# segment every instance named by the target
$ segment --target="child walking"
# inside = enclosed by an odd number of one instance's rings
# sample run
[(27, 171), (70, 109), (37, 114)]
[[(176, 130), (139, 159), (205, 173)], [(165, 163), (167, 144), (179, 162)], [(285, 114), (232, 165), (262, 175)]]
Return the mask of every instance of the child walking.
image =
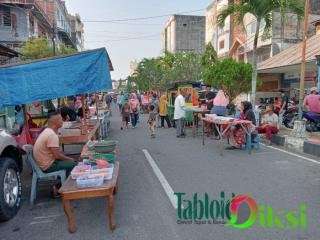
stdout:
[(121, 110), (122, 120), (122, 125), (121, 130), (123, 130), (125, 128), (129, 129), (128, 128), (128, 124), (130, 120), (130, 106), (128, 102), (125, 102)]
[(158, 114), (156, 110), (155, 111), (155, 107), (156, 106), (152, 105), (150, 107), (149, 117), (148, 121), (149, 127), (151, 138), (155, 138), (155, 130), (157, 114)]

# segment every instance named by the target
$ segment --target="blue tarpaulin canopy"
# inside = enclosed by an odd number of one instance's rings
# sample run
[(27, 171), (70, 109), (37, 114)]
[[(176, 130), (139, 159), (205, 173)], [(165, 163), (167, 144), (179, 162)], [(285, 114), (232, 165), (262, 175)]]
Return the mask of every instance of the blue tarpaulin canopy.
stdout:
[(25, 63), (0, 67), (0, 107), (13, 105), (26, 104), (34, 102), (58, 98), (58, 97), (71, 96), (84, 93), (90, 93), (106, 89), (112, 89), (112, 83), (109, 69), (113, 68), (106, 50), (103, 48), (95, 50), (59, 57), (57, 57)]

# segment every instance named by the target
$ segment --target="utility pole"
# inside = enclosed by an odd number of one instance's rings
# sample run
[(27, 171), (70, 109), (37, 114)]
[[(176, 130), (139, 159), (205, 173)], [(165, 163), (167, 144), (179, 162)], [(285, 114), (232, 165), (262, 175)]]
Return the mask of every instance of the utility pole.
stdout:
[(53, 51), (53, 55), (56, 56), (56, 41), (55, 43), (56, 37), (56, 24), (54, 19), (52, 30), (52, 37)]
[(309, 0), (305, 0), (305, 8), (304, 25), (304, 29), (302, 47), (301, 67), (300, 81), (300, 85), (299, 104), (299, 120), (302, 120), (302, 110), (304, 97), (305, 89), (305, 74), (306, 54), (306, 47), (307, 39), (308, 27), (309, 7)]

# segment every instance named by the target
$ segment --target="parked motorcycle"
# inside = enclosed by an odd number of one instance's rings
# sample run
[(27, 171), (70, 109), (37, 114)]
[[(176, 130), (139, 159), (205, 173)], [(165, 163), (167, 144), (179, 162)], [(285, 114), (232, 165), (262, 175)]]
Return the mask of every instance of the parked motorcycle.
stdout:
[(283, 115), (283, 117), (282, 124), (286, 127), (292, 129), (293, 129), (295, 120), (298, 120), (298, 106), (289, 102), (287, 109)]
[(306, 119), (306, 130), (309, 132), (313, 132), (320, 131), (320, 115), (319, 113), (309, 112), (304, 112), (302, 117)]

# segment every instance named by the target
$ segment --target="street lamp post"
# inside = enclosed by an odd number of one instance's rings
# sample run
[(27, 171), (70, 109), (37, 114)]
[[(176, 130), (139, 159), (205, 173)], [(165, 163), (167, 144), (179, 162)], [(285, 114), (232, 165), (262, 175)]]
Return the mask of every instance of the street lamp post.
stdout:
[(316, 55), (315, 58), (316, 56), (317, 71), (317, 84), (318, 94), (320, 94), (320, 55)]

